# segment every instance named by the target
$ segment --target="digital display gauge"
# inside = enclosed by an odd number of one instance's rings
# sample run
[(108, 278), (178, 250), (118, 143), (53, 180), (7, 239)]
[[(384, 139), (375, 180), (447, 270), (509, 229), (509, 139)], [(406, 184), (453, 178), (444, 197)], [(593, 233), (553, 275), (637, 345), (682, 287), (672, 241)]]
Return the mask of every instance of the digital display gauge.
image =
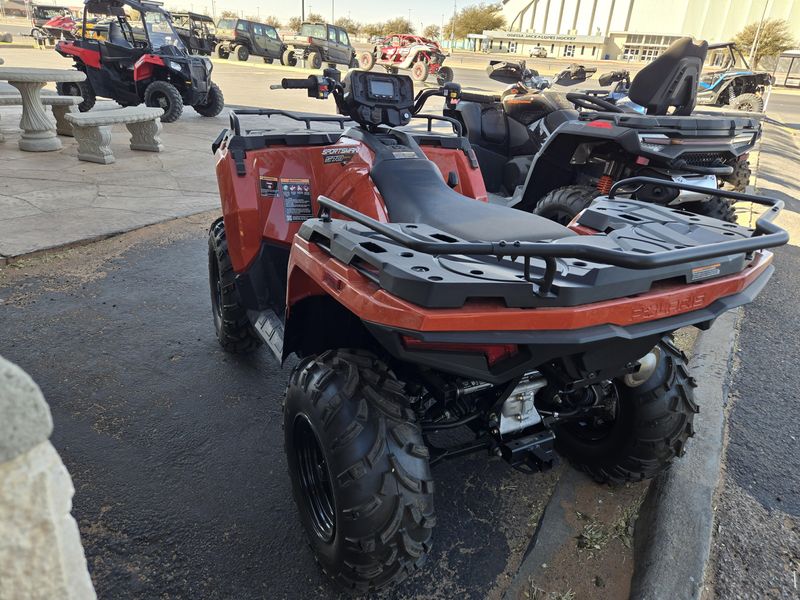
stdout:
[(372, 97), (384, 99), (392, 99), (395, 95), (395, 87), (393, 82), (385, 80), (369, 79), (369, 90)]

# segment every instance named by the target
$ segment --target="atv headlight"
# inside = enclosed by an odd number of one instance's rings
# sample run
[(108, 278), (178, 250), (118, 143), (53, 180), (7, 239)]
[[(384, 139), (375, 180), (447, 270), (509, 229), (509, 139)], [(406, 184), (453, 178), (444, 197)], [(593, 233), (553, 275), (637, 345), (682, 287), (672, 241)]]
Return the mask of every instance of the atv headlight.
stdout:
[(182, 72), (183, 68), (183, 64), (173, 61), (168, 61), (168, 66), (172, 69), (179, 72)]
[(210, 73), (212, 69), (212, 64), (211, 60), (207, 58), (203, 58), (203, 62), (205, 69), (207, 73)]

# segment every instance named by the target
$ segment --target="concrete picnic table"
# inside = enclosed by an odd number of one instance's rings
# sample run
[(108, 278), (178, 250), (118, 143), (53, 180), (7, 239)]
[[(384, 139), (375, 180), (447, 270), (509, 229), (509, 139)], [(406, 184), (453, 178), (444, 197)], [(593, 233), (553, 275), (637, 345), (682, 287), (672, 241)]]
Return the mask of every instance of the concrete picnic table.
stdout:
[(22, 132), (19, 146), (21, 150), (34, 152), (59, 150), (63, 147), (55, 129), (45, 111), (41, 99), (41, 91), (47, 82), (79, 82), (84, 81), (86, 77), (83, 72), (75, 70), (45, 69), (38, 68), (0, 67), (0, 81), (6, 81), (20, 92), (23, 107), (20, 128)]

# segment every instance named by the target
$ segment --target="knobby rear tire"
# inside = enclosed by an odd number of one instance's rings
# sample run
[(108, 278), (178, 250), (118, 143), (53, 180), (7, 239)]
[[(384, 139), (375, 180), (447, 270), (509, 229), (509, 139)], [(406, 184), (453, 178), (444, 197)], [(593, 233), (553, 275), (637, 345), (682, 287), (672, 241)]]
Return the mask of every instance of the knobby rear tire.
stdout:
[(683, 455), (688, 438), (694, 434), (693, 421), (699, 410), (694, 398), (695, 381), (688, 373), (686, 356), (665, 337), (657, 347), (660, 353), (659, 361), (652, 375), (639, 387), (629, 387), (622, 379), (614, 381), (619, 396), (617, 416), (608, 435), (598, 440), (588, 440), (585, 432), (579, 432), (580, 425), (561, 425), (556, 428), (556, 448), (597, 481), (618, 484), (653, 478), (670, 467), (675, 458)]

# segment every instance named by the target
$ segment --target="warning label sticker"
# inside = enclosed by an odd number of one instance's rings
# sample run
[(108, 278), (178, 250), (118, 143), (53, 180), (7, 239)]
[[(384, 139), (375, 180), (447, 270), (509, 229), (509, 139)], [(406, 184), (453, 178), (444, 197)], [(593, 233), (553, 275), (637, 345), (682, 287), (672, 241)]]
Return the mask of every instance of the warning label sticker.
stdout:
[(714, 263), (716, 264), (706, 265), (692, 269), (692, 273), (690, 282), (701, 280), (717, 276), (720, 272), (720, 263)]
[(260, 176), (260, 193), (262, 197), (277, 197), (279, 194), (278, 177)]
[(309, 179), (280, 179), (280, 190), (284, 200), (284, 206), (285, 218), (287, 222), (302, 222), (312, 217), (311, 188)]

